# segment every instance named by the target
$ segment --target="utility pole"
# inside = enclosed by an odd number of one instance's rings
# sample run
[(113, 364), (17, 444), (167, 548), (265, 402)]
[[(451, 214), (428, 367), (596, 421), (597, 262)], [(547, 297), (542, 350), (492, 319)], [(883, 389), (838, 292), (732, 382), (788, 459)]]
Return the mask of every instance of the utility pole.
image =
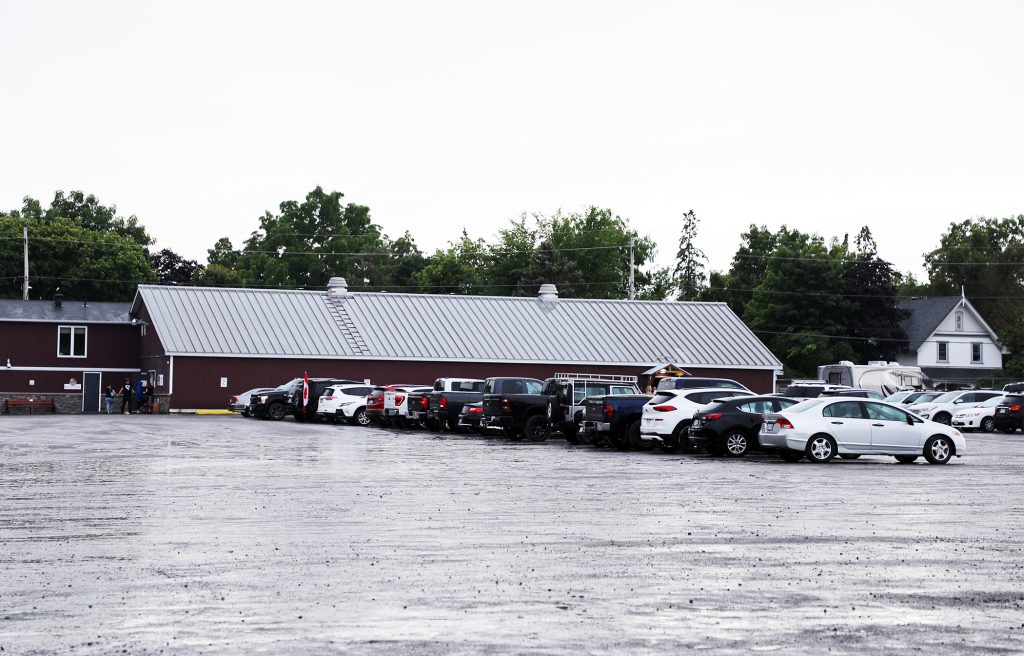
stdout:
[[(629, 272), (628, 295), (630, 301), (635, 300), (635, 289), (634, 266), (634, 259), (635, 237), (631, 236), (630, 238), (629, 253)], [(27, 236), (26, 238), (26, 254), (27, 252)], [(27, 278), (27, 267), (26, 269), (26, 280)], [(27, 254), (26, 256), (26, 263), (27, 261)]]
[(23, 228), (24, 250), (24, 265), (23, 288), (23, 300), (29, 300), (29, 257), (28, 226), (24, 224)]

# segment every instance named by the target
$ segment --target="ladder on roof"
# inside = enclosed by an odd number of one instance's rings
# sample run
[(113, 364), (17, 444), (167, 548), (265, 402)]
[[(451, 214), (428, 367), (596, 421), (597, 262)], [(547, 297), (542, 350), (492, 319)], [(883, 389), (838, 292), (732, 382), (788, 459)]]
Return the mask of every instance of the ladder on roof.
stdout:
[(627, 375), (611, 375), (591, 374), (569, 373), (555, 373), (553, 378), (560, 379), (596, 380), (636, 384), (638, 380), (637, 376)]

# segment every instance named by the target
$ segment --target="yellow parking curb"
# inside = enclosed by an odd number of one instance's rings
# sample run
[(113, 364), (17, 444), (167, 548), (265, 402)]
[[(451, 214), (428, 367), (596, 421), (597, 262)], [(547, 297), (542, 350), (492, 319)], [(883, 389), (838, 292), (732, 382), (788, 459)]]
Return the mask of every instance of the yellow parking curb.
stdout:
[(197, 409), (194, 414), (201, 415), (235, 415), (239, 414), (239, 413), (224, 409), (206, 409), (208, 410)]

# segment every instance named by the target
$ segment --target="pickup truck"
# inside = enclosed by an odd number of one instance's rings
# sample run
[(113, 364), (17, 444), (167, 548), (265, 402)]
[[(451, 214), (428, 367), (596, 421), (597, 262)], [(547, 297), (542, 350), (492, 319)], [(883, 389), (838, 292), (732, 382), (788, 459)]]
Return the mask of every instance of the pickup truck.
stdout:
[(439, 429), (457, 431), (459, 418), (463, 405), (482, 401), (485, 381), (478, 379), (446, 378), (439, 378), (434, 382), (433, 389), (428, 398), (427, 427), (435, 431)]
[(290, 414), (298, 421), (315, 418), (320, 397), (326, 389), (337, 384), (356, 383), (352, 380), (329, 378), (309, 378), (308, 412), (303, 412), (302, 398), (303, 378), (296, 378), (270, 391), (252, 395), (249, 411), (252, 416), (263, 419), (280, 420)]
[(426, 425), (427, 417), (427, 412), (429, 408), (429, 395), (433, 389), (425, 389), (422, 391), (413, 391), (409, 393), (407, 403), (407, 427), (412, 428), (421, 428)]
[(429, 392), (431, 388), (424, 386), (416, 386), (414, 387), (399, 387), (393, 390), (385, 391), (384, 395), (383, 416), (393, 425), (401, 427), (408, 427), (411, 425), (408, 417), (409, 402), (411, 393), (424, 393)]
[(583, 419), (579, 433), (579, 443), (602, 445), (619, 449), (640, 449), (649, 447), (640, 438), (640, 429), (644, 405), (651, 399), (652, 395), (631, 394), (623, 395), (592, 397), (586, 399)]
[[(412, 389), (427, 387), (423, 385), (405, 384), (392, 384), (375, 387), (367, 398), (366, 413), (372, 423), (385, 427), (392, 426), (392, 419), (398, 419), (399, 412), (395, 405), (394, 393), (391, 397), (390, 407), (386, 407), (388, 392), (400, 392), (405, 393)], [(405, 402), (404, 396), (401, 402)]]
[(525, 437), (533, 441), (544, 441), (552, 434), (561, 434), (571, 443), (578, 443), (578, 430), (583, 417), (585, 399), (592, 396), (639, 394), (639, 390), (633, 380), (612, 376), (607, 377), (579, 374), (567, 375), (547, 379), (537, 391), (531, 389), (524, 393), (485, 394), (483, 399), (484, 419), (488, 428), (500, 427), (504, 435), (516, 441)]

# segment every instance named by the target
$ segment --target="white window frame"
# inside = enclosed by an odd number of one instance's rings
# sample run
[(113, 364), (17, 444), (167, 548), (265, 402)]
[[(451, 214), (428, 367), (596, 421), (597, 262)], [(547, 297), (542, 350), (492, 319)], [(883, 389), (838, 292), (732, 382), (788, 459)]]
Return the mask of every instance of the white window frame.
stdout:
[[(949, 363), (949, 343), (946, 341), (938, 341), (937, 344), (937, 350), (936, 354), (937, 362)], [(944, 347), (945, 353), (945, 357), (943, 357), (942, 351)]]
[[(971, 342), (971, 364), (983, 364), (984, 360), (983, 353), (984, 355), (983, 343), (979, 342)], [(974, 356), (975, 348), (977, 348), (978, 356), (976, 360)]]
[[(59, 325), (58, 330), (56, 352), (58, 358), (73, 358), (80, 359), (88, 357), (88, 326), (68, 325)], [(66, 355), (60, 353), (60, 344), (61, 332), (65, 327), (71, 330), (70, 350), (70, 354)], [(84, 338), (84, 353), (81, 355), (74, 355), (75, 335), (76, 330), (83, 330)]]

